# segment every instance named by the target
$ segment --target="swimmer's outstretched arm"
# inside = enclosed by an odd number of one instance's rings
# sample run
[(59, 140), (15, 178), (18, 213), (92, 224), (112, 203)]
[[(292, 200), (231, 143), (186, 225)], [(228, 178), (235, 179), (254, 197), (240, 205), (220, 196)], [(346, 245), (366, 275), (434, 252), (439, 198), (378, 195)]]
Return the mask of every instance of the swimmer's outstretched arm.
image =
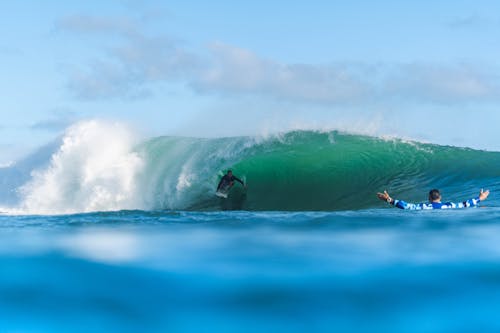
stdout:
[(484, 191), (482, 188), (481, 190), (478, 197), (466, 200), (457, 204), (453, 203), (449, 203), (451, 209), (452, 208), (462, 208), (475, 207), (480, 202), (486, 200), (489, 195), (489, 190)]
[(382, 193), (377, 193), (378, 198), (383, 201), (385, 201), (394, 206), (401, 209), (418, 210), (423, 209), (423, 204), (420, 204), (408, 203), (404, 201), (391, 198), (387, 191), (386, 190)]
[(464, 208), (475, 207), (477, 206), (479, 202), (486, 200), (489, 195), (489, 190), (484, 191), (482, 188), (478, 196), (458, 203), (451, 202), (447, 202), (442, 204), (441, 208)]

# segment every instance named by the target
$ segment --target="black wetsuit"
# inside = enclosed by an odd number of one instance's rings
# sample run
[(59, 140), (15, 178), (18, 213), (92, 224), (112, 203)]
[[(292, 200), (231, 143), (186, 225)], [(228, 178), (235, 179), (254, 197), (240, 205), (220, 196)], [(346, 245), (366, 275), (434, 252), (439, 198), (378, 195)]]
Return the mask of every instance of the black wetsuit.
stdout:
[(240, 179), (234, 176), (235, 175), (230, 176), (226, 174), (226, 175), (223, 176), (219, 183), (217, 187), (217, 190), (219, 190), (228, 186), (233, 182), (236, 180), (237, 181), (244, 185), (243, 181)]

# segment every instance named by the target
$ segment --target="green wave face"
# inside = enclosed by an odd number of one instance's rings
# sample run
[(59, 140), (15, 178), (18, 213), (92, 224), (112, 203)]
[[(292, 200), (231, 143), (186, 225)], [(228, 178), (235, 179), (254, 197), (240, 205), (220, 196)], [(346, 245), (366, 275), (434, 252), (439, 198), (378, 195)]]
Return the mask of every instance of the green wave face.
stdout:
[[(342, 134), (336, 132), (322, 133), (310, 131), (297, 131), (263, 140), (248, 138), (203, 139), (173, 138), (159, 138), (145, 143), (140, 149), (147, 159), (147, 165), (142, 182), (146, 202), (154, 208), (206, 210), (229, 209), (258, 210), (345, 210), (375, 207), (381, 205), (374, 193), (387, 189), (393, 196), (412, 201), (425, 201), (430, 188), (440, 188), (446, 200), (463, 200), (465, 196), (475, 196), (481, 187), (498, 188), (500, 176), (500, 153), (391, 140), (384, 140), (370, 137)], [(232, 168), (235, 175), (246, 178), (248, 186), (245, 190), (238, 183), (234, 186), (226, 200), (216, 198), (213, 194), (218, 181), (227, 168)]]

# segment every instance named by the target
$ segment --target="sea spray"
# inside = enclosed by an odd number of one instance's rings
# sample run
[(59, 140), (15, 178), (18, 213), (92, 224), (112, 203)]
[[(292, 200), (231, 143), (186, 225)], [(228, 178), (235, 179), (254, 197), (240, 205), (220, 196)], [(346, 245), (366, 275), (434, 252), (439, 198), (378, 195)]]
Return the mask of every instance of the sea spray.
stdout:
[(139, 155), (132, 150), (135, 143), (134, 136), (124, 125), (99, 121), (85, 121), (74, 125), (67, 130), (63, 137), (61, 146), (52, 156), (49, 166), (45, 169), (32, 171), (32, 180), (20, 188), (23, 199), (20, 207), (24, 212), (32, 214), (58, 214), (107, 210), (117, 210), (131, 208), (142, 208), (136, 196), (136, 178), (143, 166), (143, 162)]

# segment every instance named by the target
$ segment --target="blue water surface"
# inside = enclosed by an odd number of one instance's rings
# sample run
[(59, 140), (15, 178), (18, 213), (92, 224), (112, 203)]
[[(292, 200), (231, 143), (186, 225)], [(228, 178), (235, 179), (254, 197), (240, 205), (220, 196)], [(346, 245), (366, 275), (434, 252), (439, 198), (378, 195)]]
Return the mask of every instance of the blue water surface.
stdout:
[(330, 212), (239, 212), (127, 211), (58, 216), (0, 216), (0, 332), (499, 332), (500, 326), (497, 315), (500, 296), (500, 207), (484, 207), (465, 210), (408, 212), (394, 209)]

